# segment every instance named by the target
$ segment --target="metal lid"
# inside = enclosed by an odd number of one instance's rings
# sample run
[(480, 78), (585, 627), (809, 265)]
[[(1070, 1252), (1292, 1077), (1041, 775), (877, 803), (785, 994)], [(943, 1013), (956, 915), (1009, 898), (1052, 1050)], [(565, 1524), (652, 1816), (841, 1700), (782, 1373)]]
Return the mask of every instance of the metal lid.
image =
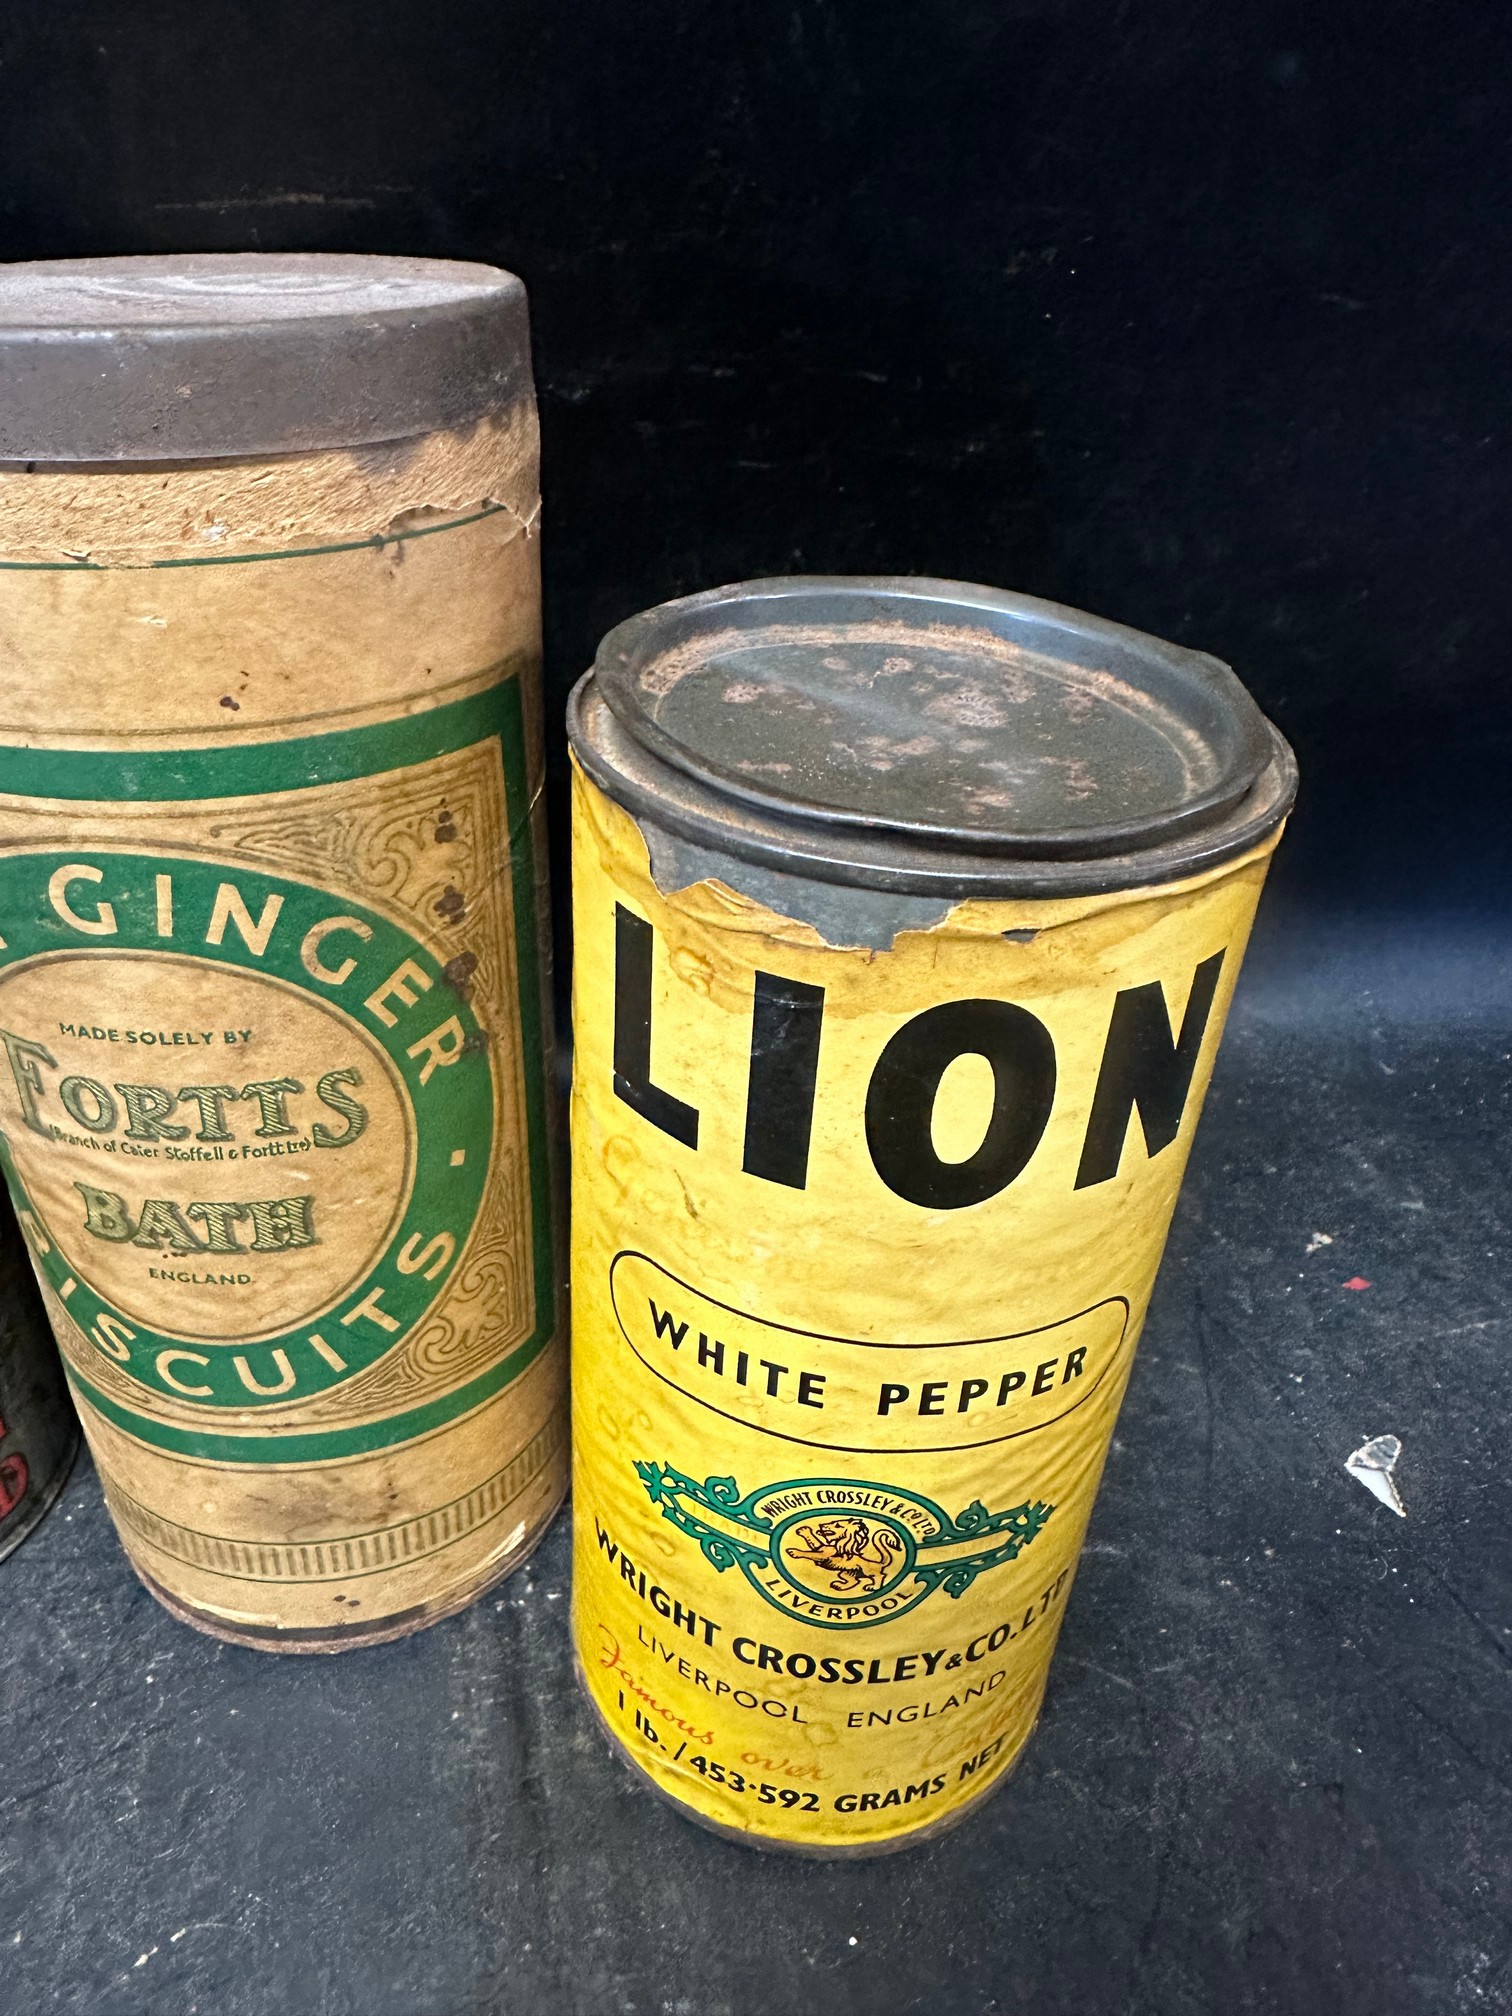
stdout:
[(0, 266), (0, 460), (52, 462), (171, 461), (355, 446), (462, 427), (531, 393), (525, 288), (513, 274), (477, 263), (351, 255), (210, 254), (22, 263)]
[(1243, 850), (1280, 822), (1295, 795), (1295, 763), (1234, 674), (1217, 660), (1057, 605), (1002, 591), (928, 579), (794, 578), (752, 582), (662, 605), (619, 626), (602, 642), (593, 671), (575, 694), (568, 725), (581, 760), (610, 794), (682, 837), (822, 879), (928, 892), (1066, 893), (1176, 878)]

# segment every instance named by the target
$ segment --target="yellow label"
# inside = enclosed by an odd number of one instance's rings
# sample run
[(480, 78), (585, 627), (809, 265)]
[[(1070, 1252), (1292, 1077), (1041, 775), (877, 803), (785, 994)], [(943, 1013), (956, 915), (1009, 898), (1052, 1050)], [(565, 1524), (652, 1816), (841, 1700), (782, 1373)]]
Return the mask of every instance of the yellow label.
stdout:
[(1083, 899), (962, 903), (937, 928), (900, 934), (886, 952), (838, 948), (715, 881), (660, 893), (637, 825), (579, 773), (575, 776), (573, 1211), (576, 1644), (588, 1690), (609, 1729), (661, 1788), (705, 1819), (773, 1841), (820, 1850), (884, 1844), (944, 1820), (1002, 1778), (1030, 1733), (1273, 841), (1238, 862), (1180, 885)]
[[(535, 561), (517, 515), (492, 507), (383, 538), (121, 566), (0, 565), (0, 647), (48, 688), (44, 715), (0, 721), (0, 1152), (115, 1519), (134, 1562), (171, 1598), (217, 1629), (297, 1642), (386, 1633), (463, 1601), (530, 1537), (561, 1496), (565, 1459), (545, 1081)], [(9, 710), (38, 704), (18, 678)]]

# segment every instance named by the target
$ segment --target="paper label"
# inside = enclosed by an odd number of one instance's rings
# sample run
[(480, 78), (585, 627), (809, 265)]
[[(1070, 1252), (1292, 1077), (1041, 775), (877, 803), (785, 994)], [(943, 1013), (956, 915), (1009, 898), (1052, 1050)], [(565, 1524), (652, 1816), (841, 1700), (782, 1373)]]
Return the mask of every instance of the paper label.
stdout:
[[(157, 1583), (226, 1623), (313, 1632), (422, 1610), (478, 1578), (559, 1495), (563, 1461), (547, 1128), (532, 705), (531, 609), (522, 648), (431, 695), (371, 705), (357, 665), (331, 688), (347, 705), (234, 734), (93, 738), (0, 749), (0, 1152), (123, 1539)], [(295, 623), (313, 574), (325, 607), (392, 599), (393, 555), (374, 548), (247, 558), (257, 589), (226, 593), (225, 633), (273, 607)], [(94, 602), (78, 626), (106, 639), (145, 599), (171, 638), (182, 574), (116, 569), (62, 591)], [(485, 607), (500, 591), (495, 529), (479, 521), (449, 534), (459, 545), (441, 579)], [(195, 573), (196, 627), (206, 624), (207, 586)]]
[(938, 929), (901, 934), (888, 952), (836, 949), (715, 882), (663, 896), (635, 822), (578, 773), (575, 782), (574, 1379), (577, 1648), (589, 1691), (610, 1729), (665, 1792), (723, 1826), (818, 1849), (882, 1843), (945, 1819), (1008, 1770), (1031, 1730), (1270, 850), (1178, 887), (1071, 901), (962, 904)]

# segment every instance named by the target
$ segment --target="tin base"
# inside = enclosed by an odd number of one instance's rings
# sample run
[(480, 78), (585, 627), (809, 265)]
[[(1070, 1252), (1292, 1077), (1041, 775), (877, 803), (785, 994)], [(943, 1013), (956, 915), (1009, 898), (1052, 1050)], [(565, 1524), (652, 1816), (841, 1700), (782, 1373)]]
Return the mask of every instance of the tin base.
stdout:
[(608, 1722), (588, 1686), (581, 1660), (574, 1650), (573, 1672), (598, 1730), (616, 1761), (672, 1811), (701, 1829), (744, 1847), (819, 1861), (848, 1861), (880, 1858), (930, 1843), (964, 1822), (992, 1799), (1013, 1776), (1038, 1726), (1038, 1715), (1012, 1760), (995, 1779), (949, 1813), (914, 1830), (886, 1840), (851, 1844), (814, 1845), (766, 1836), (711, 1819), (675, 1797), (647, 1773)]
[(7, 1529), (0, 1538), (0, 1561), (9, 1555), (32, 1533), (58, 1498), (69, 1479), (81, 1445), (81, 1434), (76, 1426), (68, 1452), (57, 1467), (45, 1488), (38, 1494), (29, 1508), (15, 1525), (7, 1524)]
[(189, 1603), (165, 1589), (134, 1560), (130, 1565), (147, 1590), (175, 1619), (216, 1640), (281, 1654), (332, 1654), (386, 1643), (417, 1633), (462, 1612), (515, 1572), (540, 1545), (566, 1501), (565, 1489), (531, 1535), (499, 1563), (491, 1565), (482, 1576), (444, 1598), (372, 1622), (333, 1628), (266, 1628), (239, 1626)]

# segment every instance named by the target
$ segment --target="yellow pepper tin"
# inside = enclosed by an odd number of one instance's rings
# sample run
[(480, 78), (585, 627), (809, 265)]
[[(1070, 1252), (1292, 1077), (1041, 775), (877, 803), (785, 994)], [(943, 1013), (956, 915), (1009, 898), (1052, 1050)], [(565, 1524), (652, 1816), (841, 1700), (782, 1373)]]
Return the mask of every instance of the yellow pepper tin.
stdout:
[(950, 1824), (1004, 1780), (1030, 1735), (1267, 863), (1296, 788), (1292, 756), (1226, 667), (1191, 652), (1028, 598), (934, 581), (793, 580), (750, 584), (657, 609), (612, 633), (574, 697), (574, 1335), (577, 1660), (592, 1703), (623, 1753), (691, 1817), (762, 1845), (828, 1855), (885, 1852)]

